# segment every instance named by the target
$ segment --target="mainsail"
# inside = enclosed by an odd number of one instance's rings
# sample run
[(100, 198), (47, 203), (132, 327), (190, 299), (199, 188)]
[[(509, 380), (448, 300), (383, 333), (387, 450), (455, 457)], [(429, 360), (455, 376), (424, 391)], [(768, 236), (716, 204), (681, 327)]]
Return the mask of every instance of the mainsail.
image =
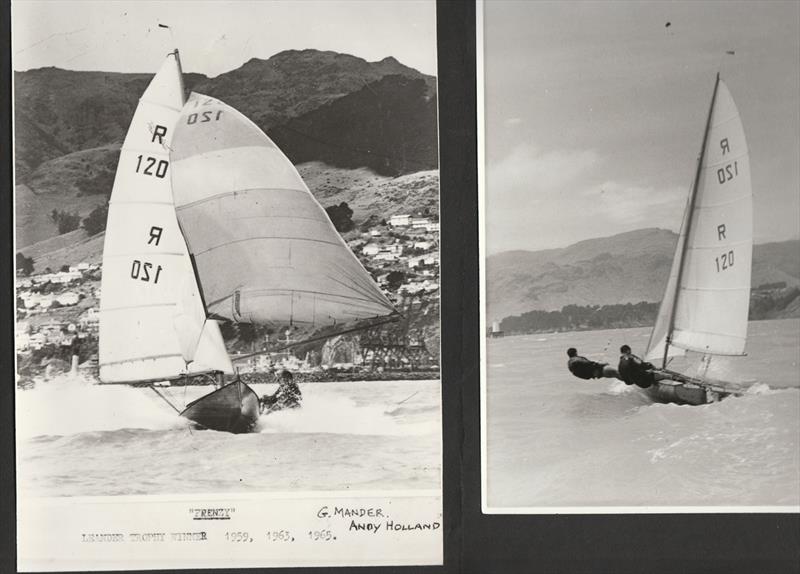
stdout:
[(716, 355), (743, 355), (746, 340), (752, 261), (752, 194), (748, 151), (739, 113), (725, 84), (717, 77), (716, 83), (696, 176), (688, 204), (667, 288), (651, 338), (648, 359), (666, 357), (668, 353), (666, 346)]
[(394, 308), (344, 242), (289, 160), (259, 128), (236, 110), (214, 98), (193, 93), (181, 113), (172, 142), (171, 165), (174, 196), (178, 219), (195, 264), (206, 307), (211, 316), (242, 322), (324, 326), (390, 315)]
[(175, 125), (185, 100), (177, 51), (169, 56), (140, 99), (122, 148), (110, 201), (103, 255), (103, 273), (100, 311), (99, 364), (101, 382), (132, 382), (176, 378), (184, 374), (214, 371), (233, 372), (218, 326), (215, 321), (207, 320), (189, 255), (176, 218), (171, 183), (170, 147)]

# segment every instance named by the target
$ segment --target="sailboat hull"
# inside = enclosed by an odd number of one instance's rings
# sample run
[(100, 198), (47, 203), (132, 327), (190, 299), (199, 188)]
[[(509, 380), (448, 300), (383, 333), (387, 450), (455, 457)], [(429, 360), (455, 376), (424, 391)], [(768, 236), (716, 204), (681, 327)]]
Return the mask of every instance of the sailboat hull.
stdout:
[(224, 432), (239, 433), (252, 432), (259, 417), (259, 404), (257, 394), (246, 384), (240, 380), (236, 380), (194, 401), (188, 405), (181, 415), (205, 428)]
[(706, 389), (696, 385), (668, 380), (663, 380), (655, 383), (644, 391), (655, 401), (662, 403), (669, 403), (693, 405), (701, 405), (709, 402)]
[(716, 402), (731, 396), (741, 396), (742, 392), (734, 389), (726, 388), (720, 384), (708, 384), (674, 373), (679, 380), (666, 379), (658, 381), (644, 391), (655, 401), (663, 403), (673, 403), (683, 405), (702, 405)]

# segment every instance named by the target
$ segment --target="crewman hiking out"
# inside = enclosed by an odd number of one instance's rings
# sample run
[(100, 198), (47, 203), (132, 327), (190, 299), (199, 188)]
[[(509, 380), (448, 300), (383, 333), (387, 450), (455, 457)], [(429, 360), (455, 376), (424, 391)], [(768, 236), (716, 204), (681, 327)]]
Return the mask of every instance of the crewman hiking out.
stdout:
[(621, 356), (619, 361), (618, 368), (619, 378), (628, 385), (636, 385), (642, 388), (647, 388), (657, 381), (668, 378), (668, 375), (659, 370), (652, 364), (644, 361), (631, 352), (631, 348), (627, 345), (623, 345), (620, 349)]
[(596, 362), (579, 355), (576, 348), (570, 348), (567, 350), (568, 360), (568, 368), (572, 374), (579, 378), (588, 380), (594, 378), (619, 378), (618, 371), (606, 363), (602, 363)]

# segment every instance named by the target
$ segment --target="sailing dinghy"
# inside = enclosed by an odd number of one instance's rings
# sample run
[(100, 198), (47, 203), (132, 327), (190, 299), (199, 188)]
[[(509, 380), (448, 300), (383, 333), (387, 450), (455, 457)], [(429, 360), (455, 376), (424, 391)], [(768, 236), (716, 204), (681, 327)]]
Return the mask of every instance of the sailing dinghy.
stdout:
[[(184, 417), (205, 428), (236, 433), (252, 431), (260, 414), (257, 394), (238, 377), (222, 386), (223, 376), (234, 373), (217, 321), (303, 325), (312, 328), (366, 321), (397, 315), (394, 308), (341, 238), (289, 160), (261, 130), (236, 110), (217, 100), (194, 93), (186, 102), (178, 52), (171, 53), (140, 99), (121, 151), (109, 207), (103, 259), (99, 360), (101, 382), (149, 386)], [(157, 388), (161, 382), (195, 380), (216, 377), (220, 387), (179, 409)]]
[(703, 354), (706, 366), (713, 356), (743, 356), (746, 342), (751, 279), (752, 247), (752, 192), (748, 151), (743, 128), (738, 111), (727, 87), (717, 74), (694, 181), (690, 191), (667, 285), (650, 339), (646, 359), (656, 365), (659, 361), (662, 369), (670, 378), (655, 383), (646, 391), (657, 400), (696, 405), (703, 404), (741, 393), (727, 384), (681, 373), (668, 368), (670, 360), (689, 351)]

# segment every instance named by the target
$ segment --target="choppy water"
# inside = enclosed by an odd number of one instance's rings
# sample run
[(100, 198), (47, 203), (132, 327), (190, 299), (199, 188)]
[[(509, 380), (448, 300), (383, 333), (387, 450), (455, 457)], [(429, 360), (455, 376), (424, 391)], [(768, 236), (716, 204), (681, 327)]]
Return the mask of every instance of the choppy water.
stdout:
[[(303, 408), (260, 417), (258, 432), (240, 435), (193, 429), (149, 389), (102, 385), (65, 375), (50, 381), (38, 381), (34, 389), (16, 392), (18, 483), (21, 496), (64, 496), (268, 491), (438, 489), (441, 481), (441, 443), (440, 386), (438, 381), (363, 382), (300, 384), (304, 399)], [(210, 391), (210, 387), (175, 387), (164, 390), (180, 406)], [(274, 391), (274, 385), (252, 385), (257, 394)]]
[(626, 343), (643, 355), (651, 329), (632, 329), (520, 336), (488, 341), (487, 424), (488, 482), (487, 499), (491, 507), (650, 506), (791, 506), (800, 505), (800, 319), (751, 322), (746, 356), (712, 362), (708, 375), (737, 380), (749, 391), (746, 396), (699, 407), (655, 404), (640, 390), (609, 379), (585, 381), (573, 377), (566, 368), (566, 349), (574, 345), (585, 357), (616, 364), (619, 345)]

